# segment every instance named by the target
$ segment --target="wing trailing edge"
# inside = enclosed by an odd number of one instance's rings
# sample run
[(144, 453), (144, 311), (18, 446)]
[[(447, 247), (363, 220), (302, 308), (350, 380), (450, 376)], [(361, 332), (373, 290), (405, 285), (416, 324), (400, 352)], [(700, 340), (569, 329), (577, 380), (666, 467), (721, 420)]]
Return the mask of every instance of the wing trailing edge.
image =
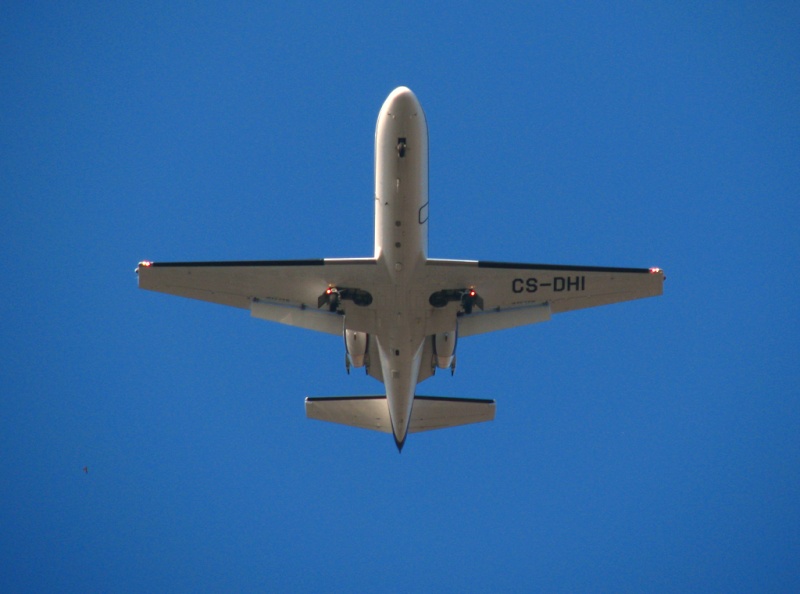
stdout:
[(280, 323), (286, 325), (337, 335), (343, 335), (345, 318), (337, 313), (327, 310), (315, 309), (305, 306), (297, 306), (254, 299), (251, 303), (251, 316), (258, 319)]
[(483, 312), (477, 312), (460, 317), (458, 323), (458, 334), (463, 337), (500, 330), (508, 329), (520, 326), (542, 322), (549, 321), (551, 316), (551, 310), (549, 302), (540, 304), (502, 309), (491, 310)]

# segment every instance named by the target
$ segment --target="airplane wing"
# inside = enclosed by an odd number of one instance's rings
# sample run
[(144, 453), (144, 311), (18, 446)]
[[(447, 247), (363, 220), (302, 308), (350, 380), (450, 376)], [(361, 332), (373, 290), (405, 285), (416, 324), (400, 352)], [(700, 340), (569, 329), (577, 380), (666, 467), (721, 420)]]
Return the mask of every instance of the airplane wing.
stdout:
[[(459, 336), (466, 336), (548, 320), (551, 313), (559, 313), (636, 299), (661, 295), (663, 291), (664, 272), (657, 268), (623, 268), (511, 263), (483, 261), (428, 260), (425, 272), (425, 292), (447, 297), (462, 289), (475, 289), (477, 304), (470, 313), (460, 316), (458, 326)], [(445, 311), (457, 306), (448, 303), (446, 307), (435, 308), (432, 317), (431, 331), (447, 331), (437, 327), (446, 318)]]
[(383, 291), (374, 258), (360, 259), (327, 259), (271, 261), (181, 262), (170, 263), (141, 262), (136, 270), (140, 288), (250, 310), (253, 317), (324, 332), (341, 335), (344, 327), (343, 316), (330, 310), (323, 302), (328, 287), (336, 287), (343, 291), (340, 310), (346, 315), (348, 328), (370, 332), (374, 330), (374, 309), (367, 303)]

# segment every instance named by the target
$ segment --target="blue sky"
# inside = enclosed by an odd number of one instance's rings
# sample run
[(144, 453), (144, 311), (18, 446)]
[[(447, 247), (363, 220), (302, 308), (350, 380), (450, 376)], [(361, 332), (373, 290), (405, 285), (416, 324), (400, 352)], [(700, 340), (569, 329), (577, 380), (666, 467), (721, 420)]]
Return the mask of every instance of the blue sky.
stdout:
[[(791, 3), (725, 3), (707, 6), (667, 3), (513, 3), (504, 8), (458, 3), (331, 3), (131, 4), (18, 2), (0, 8), (0, 212), (3, 290), (0, 372), (0, 586), (4, 592), (281, 591), (797, 591), (800, 587), (800, 396), (797, 282), (800, 157), (798, 8)], [(305, 395), (373, 394), (381, 385), (361, 374), (345, 375), (341, 339), (252, 320), (246, 312), (137, 290), (134, 268), (139, 260), (265, 259), (370, 256), (373, 248), (373, 144), (376, 115), (386, 95), (399, 84), (412, 87), (425, 108), (430, 130), (431, 257), (665, 268), (668, 279), (663, 297), (556, 316), (546, 324), (464, 339), (455, 378), (442, 374), (420, 385), (423, 394), (497, 399), (497, 419), (491, 423), (411, 436), (401, 456), (389, 436), (304, 419)]]

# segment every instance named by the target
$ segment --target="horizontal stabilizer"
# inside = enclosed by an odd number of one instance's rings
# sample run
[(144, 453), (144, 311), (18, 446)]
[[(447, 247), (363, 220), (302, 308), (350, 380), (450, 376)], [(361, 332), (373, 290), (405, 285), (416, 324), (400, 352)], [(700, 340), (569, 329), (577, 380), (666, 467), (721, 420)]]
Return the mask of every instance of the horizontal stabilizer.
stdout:
[[(495, 415), (495, 400), (416, 396), (414, 400), (408, 432), (412, 433), (467, 424), (493, 420)], [(351, 426), (391, 433), (392, 430), (386, 396), (364, 396), (360, 397), (307, 397), (305, 403), (307, 417)]]
[(306, 414), (308, 418), (326, 421), (388, 433), (392, 433), (386, 396), (363, 396), (361, 397), (307, 397), (305, 401)]
[(409, 432), (418, 432), (494, 420), (495, 412), (495, 400), (416, 396), (413, 404)]

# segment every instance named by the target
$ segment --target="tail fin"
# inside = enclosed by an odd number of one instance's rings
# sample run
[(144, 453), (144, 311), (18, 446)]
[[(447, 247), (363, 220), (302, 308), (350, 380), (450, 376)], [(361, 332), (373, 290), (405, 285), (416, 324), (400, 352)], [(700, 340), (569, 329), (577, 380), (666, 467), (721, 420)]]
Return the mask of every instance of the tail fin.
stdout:
[[(495, 415), (495, 400), (419, 396), (415, 396), (408, 431), (412, 433), (493, 420)], [(307, 397), (305, 403), (307, 418), (338, 423), (392, 434), (391, 422), (385, 396), (363, 396), (361, 397)]]

